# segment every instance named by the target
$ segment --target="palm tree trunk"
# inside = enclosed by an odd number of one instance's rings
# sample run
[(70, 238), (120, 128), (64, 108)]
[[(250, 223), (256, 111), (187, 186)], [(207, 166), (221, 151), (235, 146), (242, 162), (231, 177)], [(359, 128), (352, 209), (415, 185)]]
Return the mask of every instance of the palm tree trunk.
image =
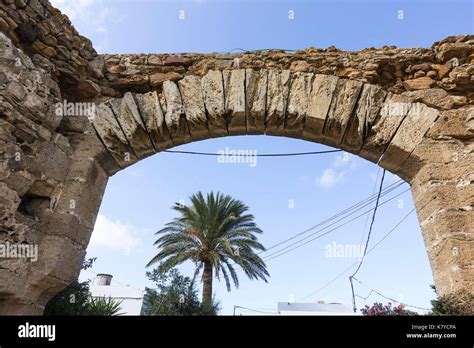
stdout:
[(203, 280), (203, 284), (202, 303), (204, 304), (208, 304), (210, 305), (212, 301), (212, 280), (213, 282), (212, 273), (212, 265), (210, 262), (206, 261), (204, 263)]

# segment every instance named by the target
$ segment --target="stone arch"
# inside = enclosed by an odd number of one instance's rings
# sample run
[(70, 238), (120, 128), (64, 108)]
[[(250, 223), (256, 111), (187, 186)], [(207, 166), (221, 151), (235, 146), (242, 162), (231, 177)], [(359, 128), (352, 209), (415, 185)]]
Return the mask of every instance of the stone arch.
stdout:
[(210, 138), (232, 135), (250, 135), (261, 134), (290, 137), (319, 143), (348, 151), (376, 163), (410, 181), (412, 173), (404, 170), (403, 165), (439, 116), (439, 111), (426, 105), (396, 94), (390, 93), (380, 86), (330, 75), (296, 72), (278, 69), (234, 69), (230, 70), (209, 70), (204, 76), (188, 75), (176, 81), (164, 80), (161, 91), (142, 93), (126, 92), (122, 98), (111, 98), (99, 104), (91, 123), (97, 135), (115, 164), (111, 174), (155, 153), (183, 144)]
[[(9, 20), (1, 23), (0, 44), (0, 241), (38, 246), (39, 255), (37, 262), (16, 258), (0, 258), (0, 314), (41, 313), (47, 301), (78, 275), (107, 181), (109, 176), (144, 158), (177, 145), (214, 137), (248, 134), (264, 134), (290, 137), (321, 143), (356, 154), (398, 175), (410, 183), (437, 289), (466, 311), (474, 309), (473, 241), (474, 203), (473, 151), (474, 147), (474, 40), (473, 36), (451, 37), (437, 43), (430, 49), (399, 49), (391, 47), (353, 52), (344, 52), (331, 48), (321, 50), (309, 49), (290, 54), (279, 51), (236, 54), (132, 55), (97, 55), (88, 41), (77, 33), (65, 17), (49, 5), (36, 7), (37, 19), (28, 23), (28, 16), (15, 16), (10, 10), (32, 12), (12, 4), (7, 6), (2, 3), (0, 9)], [(87, 115), (57, 113), (55, 108), (68, 102), (93, 103), (94, 113)]]

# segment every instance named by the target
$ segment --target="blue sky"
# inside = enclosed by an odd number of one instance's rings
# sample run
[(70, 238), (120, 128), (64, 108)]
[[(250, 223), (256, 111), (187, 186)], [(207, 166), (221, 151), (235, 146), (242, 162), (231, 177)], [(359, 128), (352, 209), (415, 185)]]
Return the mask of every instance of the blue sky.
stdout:
[[(321, 47), (335, 46), (346, 51), (386, 45), (405, 47), (427, 47), (446, 36), (474, 32), (472, 1), (217, 1), (205, 0), (181, 1), (53, 0), (54, 4), (68, 14), (79, 32), (89, 38), (100, 53), (225, 52), (240, 48), (248, 50), (266, 48), (300, 49), (310, 46)], [(222, 191), (246, 202), (264, 234), (260, 238), (264, 245), (269, 247), (306, 229), (371, 195), (381, 174), (378, 166), (343, 152), (316, 156), (273, 158), (258, 158), (257, 165), (220, 163), (215, 158), (163, 153), (155, 155), (110, 177), (87, 257), (98, 257), (92, 272), (112, 273), (118, 282), (140, 287), (150, 285), (145, 276), (145, 265), (156, 251), (152, 245), (155, 238), (153, 233), (175, 216), (170, 206), (197, 191)], [(215, 283), (215, 292), (223, 307), (222, 314), (231, 314), (235, 305), (271, 312), (275, 312), (277, 302), (307, 297), (305, 301), (312, 302), (321, 299), (330, 302), (351, 303), (349, 271), (321, 291), (312, 294), (358, 260), (353, 257), (326, 257), (325, 247), (329, 245), (359, 245), (364, 243), (368, 228), (367, 216), (362, 217), (304, 246), (267, 262), (271, 276), (269, 283), (249, 281), (242, 277), (240, 288), (227, 294), (224, 284)], [(368, 255), (357, 276), (363, 283), (385, 295), (421, 307), (430, 307), (429, 301), (435, 296), (429, 286), (433, 281), (416, 214), (412, 213), (397, 229)], [(226, 148), (255, 150), (260, 153), (315, 151), (330, 149), (321, 145), (287, 138), (264, 136), (248, 136), (213, 139), (180, 146), (181, 150), (217, 152)], [(380, 208), (377, 215), (369, 247), (373, 245), (396, 225), (414, 206), (409, 190)], [(373, 292), (367, 300), (357, 298), (358, 308), (376, 301), (388, 302)], [(371, 290), (356, 283), (356, 293), (365, 298)], [(185, 274), (192, 275), (192, 264), (185, 264), (180, 269)], [(399, 179), (388, 172), (385, 187)], [(407, 189), (408, 185), (404, 184), (391, 194), (396, 195)], [(81, 279), (92, 278), (92, 273), (83, 272)], [(252, 314), (239, 309), (238, 314)]]

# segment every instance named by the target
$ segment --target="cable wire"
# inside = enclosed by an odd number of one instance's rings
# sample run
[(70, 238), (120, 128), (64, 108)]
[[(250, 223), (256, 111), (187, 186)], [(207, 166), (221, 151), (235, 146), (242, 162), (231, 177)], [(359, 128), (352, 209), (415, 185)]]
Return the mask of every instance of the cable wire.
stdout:
[[(365, 300), (373, 293), (375, 293), (380, 296), (386, 299), (394, 302), (399, 303), (407, 307), (410, 307), (422, 310), (425, 310), (430, 311), (430, 309), (428, 308), (421, 307), (408, 304), (394, 299), (386, 296), (376, 290), (373, 289), (368, 286), (356, 278), (354, 276), (353, 279), (370, 290), (371, 290), (369, 294), (364, 300)], [(358, 297), (364, 298), (363, 297), (358, 295)]]
[[(256, 153), (256, 154), (250, 156), (257, 157), (288, 157), (295, 156), (314, 155), (331, 153), (342, 152), (342, 150), (325, 150), (323, 151), (302, 152), (292, 153), (286, 153), (260, 154)], [(226, 156), (230, 157), (235, 156), (242, 156), (239, 154), (229, 154), (225, 153), (223, 154), (207, 152), (190, 151), (174, 150), (165, 150), (161, 152), (180, 154), (198, 155), (207, 156)]]
[[(353, 267), (357, 265), (358, 262), (356, 261), (343, 271), (337, 275), (337, 276), (321, 287), (305, 296), (297, 300), (297, 302), (304, 300), (309, 297), (310, 297), (324, 289), (339, 279)], [(404, 222), (415, 210), (415, 208), (411, 210), (387, 233), (372, 247), (368, 250), (366, 255), (370, 254), (370, 253)]]
[(383, 184), (386, 172), (385, 168), (383, 171), (378, 194), (376, 202), (375, 209), (374, 209), (368, 233), (366, 244), (364, 250), (364, 252), (362, 256), (359, 264), (356, 270), (355, 271), (349, 278), (351, 286), (353, 302), (353, 309), (355, 314), (357, 311), (354, 292), (353, 281), (352, 281), (354, 277), (360, 269), (364, 260), (368, 247), (370, 241), (370, 237), (372, 232), (373, 226), (374, 223), (377, 210), (378, 209), (380, 196), (382, 192)]

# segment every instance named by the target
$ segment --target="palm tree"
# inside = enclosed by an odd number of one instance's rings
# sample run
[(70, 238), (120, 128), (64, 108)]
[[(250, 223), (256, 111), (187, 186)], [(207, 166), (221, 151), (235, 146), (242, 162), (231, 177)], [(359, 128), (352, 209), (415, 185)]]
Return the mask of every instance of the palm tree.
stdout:
[(237, 288), (239, 285), (238, 277), (232, 262), (241, 267), (245, 274), (251, 279), (263, 279), (266, 283), (268, 274), (264, 261), (253, 250), (265, 251), (264, 246), (258, 242), (255, 235), (263, 232), (255, 224), (253, 215), (245, 214), (249, 208), (241, 202), (228, 195), (209, 193), (205, 199), (202, 193), (198, 192), (190, 197), (191, 205), (187, 206), (177, 203), (172, 207), (181, 215), (168, 223), (155, 234), (162, 235), (153, 243), (160, 249), (157, 255), (148, 263), (147, 267), (159, 262), (164, 272), (188, 260), (192, 261), (196, 264), (195, 277), (202, 270), (202, 280), (203, 284), (202, 301), (203, 305), (209, 305), (212, 301), (212, 291), (213, 273), (219, 281), (222, 273), (228, 292), (231, 288), (230, 277)]

